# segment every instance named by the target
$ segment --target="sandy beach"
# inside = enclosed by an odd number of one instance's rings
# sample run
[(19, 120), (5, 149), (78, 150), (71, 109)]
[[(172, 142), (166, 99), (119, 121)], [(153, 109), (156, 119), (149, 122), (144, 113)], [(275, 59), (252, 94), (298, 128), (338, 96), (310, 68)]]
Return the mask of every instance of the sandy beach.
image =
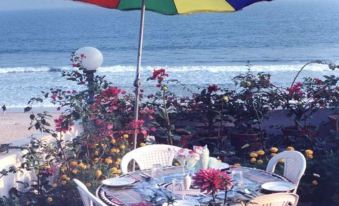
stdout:
[[(33, 135), (38, 135), (42, 134), (33, 129), (29, 130), (28, 129), (30, 123), (29, 114), (31, 113), (25, 113), (24, 114), (23, 109), (10, 109), (4, 113), (2, 111), (0, 114), (0, 144), (7, 144), (9, 143), (16, 144), (27, 141), (28, 138)], [(53, 117), (57, 117), (58, 113), (51, 109), (47, 109)], [(53, 119), (51, 119), (49, 123), (53, 123)], [(35, 111), (44, 111), (41, 109), (37, 110)]]

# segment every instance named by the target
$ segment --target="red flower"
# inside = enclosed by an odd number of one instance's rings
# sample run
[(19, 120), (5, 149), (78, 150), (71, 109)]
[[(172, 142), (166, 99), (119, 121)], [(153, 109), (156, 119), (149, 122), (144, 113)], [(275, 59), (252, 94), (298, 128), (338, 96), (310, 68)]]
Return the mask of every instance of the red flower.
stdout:
[(193, 178), (194, 182), (192, 183), (196, 186), (200, 187), (201, 192), (205, 192), (214, 194), (219, 190), (226, 190), (231, 188), (232, 186), (231, 177), (225, 172), (220, 171), (222, 170), (212, 169), (206, 169), (204, 170), (200, 170)]
[(122, 90), (116, 87), (111, 87), (107, 88), (108, 89), (102, 91), (101, 94), (103, 97), (110, 97), (119, 95), (122, 91)]
[(55, 119), (54, 119), (56, 131), (59, 132), (66, 132), (71, 130), (71, 127), (69, 127), (73, 124), (67, 119), (66, 119), (64, 115), (60, 115), (59, 118)]
[(323, 84), (323, 81), (322, 80), (318, 78), (314, 78), (314, 81), (317, 82), (315, 83), (319, 85)]
[(215, 92), (219, 90), (219, 87), (215, 84), (211, 84), (213, 85), (209, 85), (208, 90), (209, 93)]
[(165, 69), (161, 68), (162, 69), (154, 69), (152, 76), (147, 79), (150, 80), (157, 80), (158, 82), (157, 87), (160, 87), (162, 82), (165, 78), (166, 77), (170, 76), (166, 73)]
[(302, 86), (304, 85), (300, 82), (299, 82), (295, 84), (289, 88), (287, 88), (288, 93), (289, 91), (289, 96), (293, 97), (293, 98), (297, 99), (301, 98), (301, 96), (305, 93), (302, 90)]
[(160, 68), (162, 69), (154, 69), (153, 74), (151, 78), (154, 79), (158, 79), (160, 78), (164, 79), (161, 77), (165, 76), (169, 76), (168, 75), (165, 70), (166, 69)]

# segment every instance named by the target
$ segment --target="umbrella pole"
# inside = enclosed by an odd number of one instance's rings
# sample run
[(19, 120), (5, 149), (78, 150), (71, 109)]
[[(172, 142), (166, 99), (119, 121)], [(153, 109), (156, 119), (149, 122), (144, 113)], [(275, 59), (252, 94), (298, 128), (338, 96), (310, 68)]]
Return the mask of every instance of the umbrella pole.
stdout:
[[(135, 82), (134, 81), (135, 93), (135, 124), (139, 119), (139, 114), (140, 94), (140, 71), (142, 56), (143, 42), (144, 28), (145, 8), (146, 8), (145, 1), (147, 0), (142, 0), (141, 5), (141, 10), (140, 25), (139, 36), (138, 55), (137, 64)], [(137, 146), (137, 141), (138, 129), (137, 126), (134, 130), (134, 144), (133, 146), (135, 150)], [(135, 162), (133, 162), (133, 172), (135, 169)]]

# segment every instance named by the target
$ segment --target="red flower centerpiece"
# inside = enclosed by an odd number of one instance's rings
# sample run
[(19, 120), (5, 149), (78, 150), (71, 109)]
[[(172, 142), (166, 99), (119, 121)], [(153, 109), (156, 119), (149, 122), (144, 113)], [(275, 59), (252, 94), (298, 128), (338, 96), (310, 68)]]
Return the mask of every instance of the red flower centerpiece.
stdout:
[(232, 182), (231, 178), (227, 173), (217, 169), (203, 169), (198, 172), (193, 178), (193, 185), (199, 187), (202, 193), (203, 192), (211, 193), (211, 194), (213, 198), (213, 203), (215, 203), (215, 199), (216, 193), (220, 190), (224, 190), (226, 191), (232, 187)]

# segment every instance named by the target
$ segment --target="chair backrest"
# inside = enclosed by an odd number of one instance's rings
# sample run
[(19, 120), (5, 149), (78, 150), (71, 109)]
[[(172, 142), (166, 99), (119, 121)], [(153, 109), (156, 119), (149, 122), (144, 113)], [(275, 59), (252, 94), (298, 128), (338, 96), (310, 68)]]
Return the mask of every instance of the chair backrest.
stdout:
[(173, 160), (176, 154), (181, 148), (176, 146), (161, 144), (152, 144), (154, 145), (149, 145), (135, 149), (126, 154), (122, 159), (121, 164), (121, 170), (124, 174), (128, 172), (128, 165), (130, 161), (134, 160), (138, 165), (141, 170), (153, 168), (151, 167), (155, 164), (160, 164), (163, 166), (171, 166), (173, 162)]
[(270, 172), (274, 172), (276, 166), (280, 160), (284, 160), (284, 171), (283, 176), (287, 178), (289, 180), (294, 184), (296, 185), (296, 190), (297, 188), (300, 180), (302, 176), (303, 176), (306, 169), (306, 160), (303, 154), (297, 151), (286, 151), (279, 153), (269, 160), (266, 170), (266, 171)]
[(79, 191), (82, 201), (84, 205), (85, 206), (107, 206), (106, 204), (90, 192), (86, 186), (79, 180), (78, 179), (74, 179), (72, 180), (76, 183), (78, 191)]
[(251, 200), (246, 206), (297, 206), (298, 201), (299, 197), (298, 195), (291, 193), (273, 193), (275, 194), (271, 194), (259, 196)]

